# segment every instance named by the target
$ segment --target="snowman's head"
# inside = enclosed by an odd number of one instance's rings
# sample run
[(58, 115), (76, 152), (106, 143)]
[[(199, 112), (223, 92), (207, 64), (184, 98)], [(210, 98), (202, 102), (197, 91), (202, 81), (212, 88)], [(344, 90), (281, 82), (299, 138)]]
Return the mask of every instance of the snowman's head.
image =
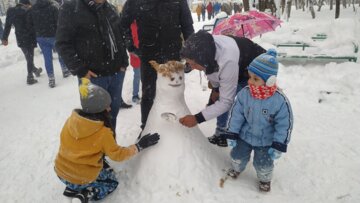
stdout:
[(155, 61), (151, 60), (153, 61), (148, 61), (157, 72), (158, 74), (158, 82), (161, 82), (161, 86), (166, 85), (176, 88), (182, 86), (184, 83), (184, 65), (182, 62), (176, 61), (169, 61), (163, 64), (159, 64)]

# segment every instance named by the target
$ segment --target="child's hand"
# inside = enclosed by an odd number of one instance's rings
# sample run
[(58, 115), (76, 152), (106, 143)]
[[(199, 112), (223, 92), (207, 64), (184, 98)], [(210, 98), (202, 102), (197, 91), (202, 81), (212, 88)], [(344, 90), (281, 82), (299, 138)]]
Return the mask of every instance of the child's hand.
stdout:
[(273, 160), (277, 159), (281, 157), (281, 153), (283, 153), (273, 148), (271, 148), (268, 150), (268, 154), (269, 154), (271, 159)]
[(139, 141), (135, 144), (138, 150), (138, 152), (139, 152), (144, 149), (150, 146), (157, 144), (160, 138), (160, 135), (158, 133), (150, 134), (151, 133), (144, 135), (146, 136), (141, 137)]

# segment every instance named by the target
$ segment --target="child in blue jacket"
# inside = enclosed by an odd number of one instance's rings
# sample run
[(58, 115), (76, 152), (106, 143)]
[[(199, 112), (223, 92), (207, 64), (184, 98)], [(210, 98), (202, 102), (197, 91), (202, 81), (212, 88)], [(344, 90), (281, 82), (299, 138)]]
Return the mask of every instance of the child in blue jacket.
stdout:
[(227, 175), (235, 179), (245, 168), (250, 159), (251, 152), (254, 151), (253, 163), (259, 180), (259, 189), (266, 192), (270, 191), (272, 175), (274, 166), (274, 160), (280, 157), (281, 153), (286, 153), (293, 125), (293, 116), (289, 100), (280, 89), (276, 86), (276, 78), (278, 70), (278, 63), (276, 57), (276, 52), (273, 48), (253, 60), (248, 67), (249, 76), (248, 85), (240, 91), (237, 95), (229, 116), (227, 132), (222, 135), (224, 138), (236, 140), (236, 144), (231, 151), (232, 164), (232, 168), (227, 171)]

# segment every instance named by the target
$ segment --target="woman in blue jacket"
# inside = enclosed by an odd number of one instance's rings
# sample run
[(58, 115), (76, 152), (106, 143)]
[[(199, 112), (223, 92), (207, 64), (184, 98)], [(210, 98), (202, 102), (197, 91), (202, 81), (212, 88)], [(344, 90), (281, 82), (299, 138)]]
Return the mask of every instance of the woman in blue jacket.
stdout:
[(287, 145), (289, 142), (293, 124), (293, 117), (291, 107), (289, 101), (282, 91), (276, 86), (276, 77), (278, 70), (278, 63), (276, 57), (276, 51), (271, 49), (266, 53), (262, 54), (253, 60), (248, 67), (249, 75), (248, 85), (240, 91), (237, 95), (229, 117), (228, 124), (227, 133), (222, 135), (225, 138), (236, 140), (236, 144), (231, 151), (232, 167), (226, 174), (235, 179), (245, 168), (250, 159), (251, 152), (254, 150), (253, 164), (255, 168), (259, 182), (259, 189), (266, 192), (270, 191), (270, 185), (274, 166), (273, 161), (281, 156), (282, 153), (287, 151)]

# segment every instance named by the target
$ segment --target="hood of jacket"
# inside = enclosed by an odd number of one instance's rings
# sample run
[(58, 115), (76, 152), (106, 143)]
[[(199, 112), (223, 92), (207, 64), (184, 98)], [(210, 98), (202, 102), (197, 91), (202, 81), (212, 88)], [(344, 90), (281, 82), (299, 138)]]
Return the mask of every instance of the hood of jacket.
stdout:
[(93, 120), (83, 117), (79, 115), (78, 110), (74, 110), (71, 115), (67, 122), (68, 132), (69, 130), (70, 135), (77, 139), (81, 139), (92, 135), (99, 131), (104, 127), (104, 123), (103, 121), (99, 121)]

